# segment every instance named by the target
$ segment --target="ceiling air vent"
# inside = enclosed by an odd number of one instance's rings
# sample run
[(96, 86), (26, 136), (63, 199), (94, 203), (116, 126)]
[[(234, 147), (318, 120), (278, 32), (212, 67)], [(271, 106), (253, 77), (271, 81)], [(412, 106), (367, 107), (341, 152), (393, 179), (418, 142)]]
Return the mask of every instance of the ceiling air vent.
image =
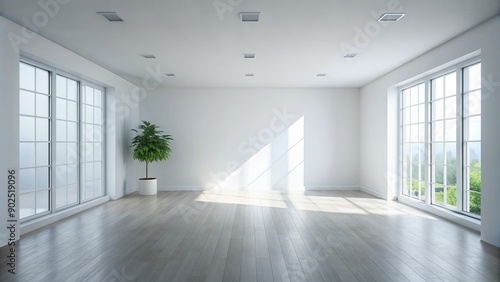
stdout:
[(173, 77), (176, 75), (172, 73), (165, 73), (165, 76), (169, 77)]
[(325, 73), (321, 73), (316, 75), (318, 77), (323, 77), (327, 75)]
[(385, 13), (377, 20), (380, 22), (395, 22), (402, 18), (405, 14), (403, 13), (396, 14), (392, 13)]
[(247, 77), (252, 77), (255, 75), (251, 73), (249, 73), (244, 75)]
[(244, 53), (243, 56), (243, 58), (248, 59), (254, 59), (255, 57), (255, 53)]
[(99, 14), (105, 17), (108, 21), (115, 22), (120, 22), (124, 20), (115, 12), (97, 12), (97, 14)]
[(151, 59), (156, 58), (153, 54), (141, 54), (140, 56), (147, 59)]
[(344, 58), (349, 59), (351, 59), (357, 56), (359, 54), (351, 53), (349, 54), (344, 55)]
[(240, 14), (240, 18), (242, 22), (259, 22), (260, 17), (260, 13), (258, 12), (241, 12)]

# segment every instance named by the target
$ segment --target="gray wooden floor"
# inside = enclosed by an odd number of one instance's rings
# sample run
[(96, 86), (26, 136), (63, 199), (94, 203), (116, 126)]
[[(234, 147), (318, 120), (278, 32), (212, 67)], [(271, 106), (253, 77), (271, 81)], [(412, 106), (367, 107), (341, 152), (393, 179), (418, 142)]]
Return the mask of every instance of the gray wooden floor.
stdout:
[(17, 253), (17, 275), (8, 274), (5, 263), (7, 252), (5, 247), (0, 250), (0, 281), (7, 281), (500, 281), (500, 249), (481, 243), (479, 233), (394, 202), (387, 202), (358, 191), (314, 192), (227, 191), (217, 194), (205, 192), (161, 192), (156, 196), (131, 195), (117, 201), (110, 202), (23, 236), (19, 243)]

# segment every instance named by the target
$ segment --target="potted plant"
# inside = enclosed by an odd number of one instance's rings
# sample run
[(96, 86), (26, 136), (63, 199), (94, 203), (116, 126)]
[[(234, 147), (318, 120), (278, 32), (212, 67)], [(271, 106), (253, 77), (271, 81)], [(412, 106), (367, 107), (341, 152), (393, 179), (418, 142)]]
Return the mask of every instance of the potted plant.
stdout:
[(131, 147), (134, 149), (133, 158), (146, 163), (146, 178), (139, 178), (139, 194), (144, 195), (153, 195), (157, 194), (157, 178), (149, 177), (148, 168), (149, 163), (161, 161), (168, 159), (171, 153), (170, 142), (172, 139), (171, 135), (164, 135), (162, 130), (161, 132), (158, 126), (147, 121), (143, 121), (138, 130), (131, 129), (138, 134), (132, 139)]

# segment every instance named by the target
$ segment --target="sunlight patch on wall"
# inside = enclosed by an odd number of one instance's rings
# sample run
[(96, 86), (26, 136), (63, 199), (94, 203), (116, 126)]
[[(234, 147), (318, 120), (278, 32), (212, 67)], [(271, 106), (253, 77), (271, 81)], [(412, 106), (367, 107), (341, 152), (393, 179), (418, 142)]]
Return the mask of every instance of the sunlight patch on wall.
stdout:
[(223, 190), (227, 189), (232, 190), (295, 190), (304, 191), (304, 118), (303, 116), (282, 132), (276, 135), (271, 142), (267, 144), (263, 147), (238, 168), (227, 176), (216, 183), (216, 190)]

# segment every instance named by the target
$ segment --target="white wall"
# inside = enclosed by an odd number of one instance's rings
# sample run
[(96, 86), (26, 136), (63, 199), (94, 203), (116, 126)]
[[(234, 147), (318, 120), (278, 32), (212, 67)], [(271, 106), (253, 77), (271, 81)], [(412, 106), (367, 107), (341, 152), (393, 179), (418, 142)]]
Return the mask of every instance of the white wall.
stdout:
[[(361, 88), (360, 97), (360, 184), (368, 191), (389, 198), (396, 194), (395, 180), (396, 152), (397, 137), (395, 128), (397, 119), (397, 105), (395, 97), (396, 93), (393, 86), (480, 49), (482, 62), (483, 92), (482, 112), (483, 116), (482, 129), (482, 208), (481, 234), (482, 240), (500, 247), (500, 204), (500, 175), (498, 171), (500, 167), (500, 150), (498, 144), (500, 137), (500, 110), (500, 57), (497, 52), (500, 48), (500, 37), (495, 36), (500, 29), (500, 17), (498, 16), (489, 21), (469, 31)], [(487, 84), (488, 79), (497, 82)]]
[[(19, 166), (18, 134), (19, 106), (18, 94), (19, 90), (19, 66), (20, 54), (106, 87), (106, 101), (107, 105), (106, 122), (107, 131), (106, 138), (107, 162), (108, 160), (106, 187), (108, 195), (115, 199), (121, 197), (127, 192), (135, 189), (135, 169), (129, 152), (127, 139), (130, 126), (137, 123), (138, 115), (138, 107), (130, 97), (136, 86), (130, 83), (101, 67), (56, 44), (38, 35), (27, 37), (23, 34), (32, 34), (24, 32), (22, 27), (0, 16), (0, 83), (1, 87), (0, 118), (1, 145), (0, 150), (0, 167), (2, 178), (0, 198), (0, 246), (5, 245), (8, 234), (6, 228), (3, 227), (6, 221), (7, 197), (5, 178), (7, 173), (7, 168)], [(17, 36), (19, 44), (12, 45), (10, 40), (13, 36)]]
[[(206, 89), (198, 88), (184, 89), (160, 89), (150, 93), (144, 101), (140, 103), (140, 120), (148, 120), (157, 124), (175, 139), (171, 158), (164, 162), (153, 164), (150, 169), (152, 176), (159, 177), (159, 188), (172, 190), (201, 189), (207, 188), (292, 189), (323, 189), (358, 188), (359, 94), (357, 89), (281, 89), (247, 88)], [(138, 173), (142, 176), (144, 172), (144, 164), (138, 164)], [(285, 114), (289, 115), (281, 120), (280, 115)]]

